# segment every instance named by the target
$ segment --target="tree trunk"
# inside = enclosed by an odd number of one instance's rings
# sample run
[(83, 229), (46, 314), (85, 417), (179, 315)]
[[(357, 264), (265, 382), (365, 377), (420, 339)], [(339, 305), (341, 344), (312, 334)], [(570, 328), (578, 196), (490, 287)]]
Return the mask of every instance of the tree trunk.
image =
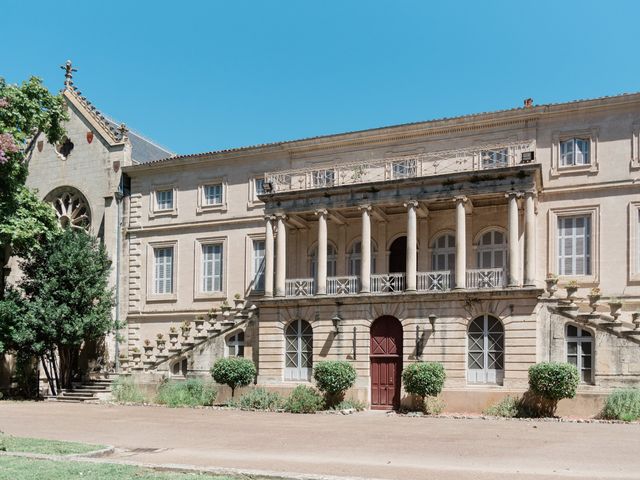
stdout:
[(7, 266), (9, 259), (11, 255), (11, 250), (9, 245), (0, 245), (0, 300), (4, 298), (5, 287), (6, 285), (6, 276), (9, 272), (9, 268)]
[(59, 345), (58, 348), (60, 363), (60, 375), (63, 388), (71, 388), (74, 375), (76, 373), (76, 369), (79, 356), (79, 348), (74, 346), (64, 345)]
[(42, 364), (49, 386), (52, 395), (55, 396), (57, 395), (57, 390), (55, 386), (54, 381), (51, 375), (50, 371), (47, 367), (46, 360), (44, 355), (43, 355), (39, 357), (39, 358)]

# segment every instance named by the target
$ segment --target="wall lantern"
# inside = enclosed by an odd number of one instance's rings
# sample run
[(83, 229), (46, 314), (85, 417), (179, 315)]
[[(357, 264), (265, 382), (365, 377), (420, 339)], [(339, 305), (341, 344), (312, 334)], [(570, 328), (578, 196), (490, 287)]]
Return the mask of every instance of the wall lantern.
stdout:
[(334, 331), (336, 335), (340, 333), (340, 327), (342, 320), (341, 316), (338, 313), (331, 318), (332, 324), (333, 322)]
[(431, 326), (432, 332), (436, 333), (435, 332), (435, 324), (436, 320), (438, 317), (434, 314), (430, 314), (429, 316), (428, 314), (428, 319)]

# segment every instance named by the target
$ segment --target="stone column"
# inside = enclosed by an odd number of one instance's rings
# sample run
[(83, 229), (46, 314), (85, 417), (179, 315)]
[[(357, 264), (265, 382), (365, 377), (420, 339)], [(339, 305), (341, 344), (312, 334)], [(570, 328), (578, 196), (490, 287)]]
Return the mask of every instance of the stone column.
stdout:
[(535, 205), (535, 191), (527, 191), (525, 194), (525, 219), (524, 246), (525, 252), (524, 275), (524, 286), (535, 286), (536, 262), (536, 239), (535, 226), (536, 222)]
[(327, 210), (319, 209), (315, 213), (318, 218), (318, 239), (317, 254), (316, 277), (316, 295), (322, 295), (326, 294), (327, 280)]
[(371, 222), (370, 217), (371, 205), (363, 205), (359, 207), (362, 213), (362, 225), (361, 250), (360, 293), (370, 293), (371, 260)]
[(285, 223), (286, 216), (283, 214), (278, 214), (276, 217), (277, 226), (276, 249), (276, 259), (275, 290), (275, 294), (277, 297), (281, 297), (285, 296), (286, 290), (286, 235), (287, 235)]
[(505, 195), (508, 199), (508, 256), (509, 254), (508, 287), (518, 287), (519, 267), (519, 222), (518, 199), (522, 194), (519, 192), (509, 192)]
[(465, 205), (468, 201), (467, 196), (455, 196), (454, 200), (456, 204), (456, 240), (455, 279), (455, 289), (466, 289), (466, 210)]
[(417, 215), (416, 210), (418, 202), (414, 200), (410, 200), (403, 205), (407, 208), (407, 241), (406, 264), (406, 291), (416, 291), (417, 271)]
[(265, 277), (264, 290), (264, 295), (268, 297), (273, 297), (274, 271), (274, 242), (272, 216), (265, 216), (265, 268), (264, 273)]

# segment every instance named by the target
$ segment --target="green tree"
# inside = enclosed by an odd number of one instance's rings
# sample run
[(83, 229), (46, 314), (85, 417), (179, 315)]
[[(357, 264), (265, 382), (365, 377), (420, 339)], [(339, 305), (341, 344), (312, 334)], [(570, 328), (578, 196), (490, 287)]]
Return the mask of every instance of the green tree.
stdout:
[(0, 351), (10, 351), (37, 356), (42, 363), (52, 393), (56, 394), (60, 388), (69, 388), (74, 375), (80, 350), (84, 342), (99, 339), (117, 327), (112, 319), (113, 294), (108, 285), (108, 277), (111, 263), (103, 246), (93, 237), (82, 230), (67, 228), (60, 234), (44, 242), (41, 248), (33, 251), (20, 265), (24, 275), (21, 281), (14, 287), (9, 288), (5, 299), (0, 302)]
[(233, 399), (236, 387), (241, 387), (249, 385), (254, 380), (257, 373), (254, 363), (248, 359), (237, 357), (223, 358), (216, 361), (211, 369), (211, 374), (216, 383), (225, 384), (231, 388)]
[[(55, 217), (50, 209), (40, 201), (34, 192), (25, 187), (29, 167), (24, 159), (42, 133), (51, 144), (59, 141), (64, 134), (63, 123), (67, 118), (64, 108), (64, 102), (61, 95), (52, 95), (42, 84), (40, 79), (33, 77), (21, 85), (9, 85), (0, 77), (0, 267), (4, 267), (12, 253), (25, 256), (33, 248), (37, 248), (42, 239), (57, 229)], [(4, 291), (4, 274), (0, 274), (0, 298)]]

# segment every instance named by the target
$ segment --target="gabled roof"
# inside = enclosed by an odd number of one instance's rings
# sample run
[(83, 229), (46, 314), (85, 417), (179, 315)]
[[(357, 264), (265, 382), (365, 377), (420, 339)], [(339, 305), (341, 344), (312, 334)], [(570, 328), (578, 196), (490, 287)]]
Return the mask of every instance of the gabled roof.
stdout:
[(119, 123), (100, 112), (86, 97), (82, 96), (80, 91), (74, 86), (67, 84), (65, 88), (62, 92), (63, 96), (77, 108), (81, 110), (85, 113), (87, 118), (109, 144), (113, 145), (124, 144), (128, 140), (131, 145), (132, 153), (132, 159), (134, 163), (146, 163), (173, 156), (173, 152), (159, 145), (135, 131), (127, 129), (124, 125)]

